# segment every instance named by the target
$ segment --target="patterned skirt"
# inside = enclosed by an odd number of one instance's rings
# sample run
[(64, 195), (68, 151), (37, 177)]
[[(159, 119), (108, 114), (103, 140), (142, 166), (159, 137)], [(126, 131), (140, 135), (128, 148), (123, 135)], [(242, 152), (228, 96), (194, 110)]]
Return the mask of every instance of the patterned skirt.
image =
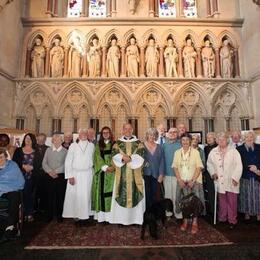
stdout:
[(202, 215), (205, 215), (206, 214), (205, 205), (204, 193), (203, 189), (203, 185), (197, 182), (195, 182), (192, 188), (184, 188), (182, 193), (182, 190), (177, 181), (176, 196), (176, 201), (175, 206), (176, 210), (175, 210), (177, 214), (181, 213), (180, 204), (180, 202), (183, 196), (187, 195), (192, 192), (200, 199), (204, 207), (204, 211), (203, 211)]
[(260, 182), (257, 181), (252, 178), (248, 179), (245, 179), (241, 178), (240, 183), (240, 190), (238, 207), (238, 211), (242, 213), (246, 213), (253, 216), (257, 214), (260, 214)]

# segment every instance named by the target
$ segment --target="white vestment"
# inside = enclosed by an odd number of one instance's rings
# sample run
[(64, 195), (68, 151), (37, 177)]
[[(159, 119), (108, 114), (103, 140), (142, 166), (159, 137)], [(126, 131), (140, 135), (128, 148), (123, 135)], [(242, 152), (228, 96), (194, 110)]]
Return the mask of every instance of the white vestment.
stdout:
[(75, 181), (74, 185), (70, 185), (68, 181), (67, 185), (63, 210), (63, 217), (68, 218), (88, 219), (90, 215), (94, 215), (91, 209), (91, 191), (93, 175), (93, 164), (94, 144), (87, 141), (79, 141), (79, 143), (72, 143), (69, 148), (65, 162), (65, 177), (66, 179), (74, 177)]
[[(136, 206), (132, 208), (121, 207), (115, 199), (116, 185), (116, 181), (115, 179), (111, 205), (111, 210), (109, 218), (109, 222), (115, 224), (121, 224), (126, 225), (137, 224), (142, 225), (143, 223), (143, 216), (145, 209), (145, 189), (143, 192), (144, 195), (142, 199)], [(132, 154), (131, 157), (131, 162), (130, 162), (126, 165), (132, 169), (135, 169), (140, 168), (143, 164), (144, 160), (140, 155), (136, 154)], [(116, 167), (122, 168), (121, 167), (126, 164), (122, 162), (122, 154), (118, 153), (120, 154), (116, 154), (112, 159)], [(125, 140), (122, 138), (119, 140), (126, 142), (132, 142), (137, 141), (136, 137), (135, 137), (130, 140)], [(144, 188), (144, 181), (143, 183), (143, 190)]]

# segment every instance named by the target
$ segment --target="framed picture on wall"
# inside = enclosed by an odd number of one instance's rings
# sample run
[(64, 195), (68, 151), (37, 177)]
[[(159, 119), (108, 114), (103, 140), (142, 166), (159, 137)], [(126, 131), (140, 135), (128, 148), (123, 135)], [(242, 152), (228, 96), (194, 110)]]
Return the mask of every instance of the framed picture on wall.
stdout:
[(202, 144), (203, 132), (201, 131), (191, 131), (187, 132), (193, 137), (194, 136), (199, 136), (199, 144)]

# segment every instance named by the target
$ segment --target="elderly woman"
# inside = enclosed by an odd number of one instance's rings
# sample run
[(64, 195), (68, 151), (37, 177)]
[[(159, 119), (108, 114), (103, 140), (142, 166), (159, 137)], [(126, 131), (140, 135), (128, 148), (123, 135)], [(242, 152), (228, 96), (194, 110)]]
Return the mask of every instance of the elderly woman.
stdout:
[(162, 146), (161, 146), (155, 142), (158, 138), (158, 131), (154, 128), (149, 128), (146, 133), (144, 145), (145, 150), (144, 153), (144, 164), (143, 173), (145, 185), (146, 208), (149, 208), (153, 203), (157, 201), (163, 197), (162, 191), (161, 191), (164, 174), (164, 155)]
[[(204, 203), (204, 196), (203, 192), (201, 170), (203, 169), (203, 165), (200, 156), (199, 151), (191, 147), (191, 137), (188, 133), (184, 133), (180, 138), (182, 148), (176, 151), (175, 154), (172, 166), (175, 172), (177, 180), (176, 203), (176, 212), (180, 214), (181, 210), (179, 205), (181, 199), (183, 195), (187, 195), (193, 191), (197, 197), (200, 198), (201, 202)], [(191, 234), (194, 234), (198, 232), (198, 222), (197, 220), (198, 216), (194, 216), (192, 222)], [(181, 226), (181, 230), (183, 231), (187, 230), (188, 224), (188, 219), (184, 218)]]
[(232, 147), (228, 146), (228, 134), (222, 132), (217, 135), (217, 140), (218, 146), (211, 151), (209, 155), (207, 163), (207, 167), (208, 171), (214, 180), (217, 181), (218, 197), (218, 219), (220, 222), (224, 222), (228, 221), (230, 225), (230, 229), (234, 228), (237, 222), (237, 201), (239, 190), (239, 184), (242, 173), (242, 165), (241, 158), (237, 150)]
[(43, 159), (42, 166), (47, 175), (46, 178), (46, 184), (48, 205), (47, 218), (48, 222), (52, 220), (53, 216), (54, 209), (53, 208), (53, 203), (55, 199), (56, 210), (55, 210), (57, 217), (57, 222), (62, 222), (62, 216), (63, 206), (66, 188), (67, 181), (64, 176), (64, 168), (65, 160), (67, 153), (67, 149), (62, 146), (62, 137), (58, 134), (54, 134), (52, 138), (52, 146), (47, 149)]
[(243, 172), (242, 177), (240, 181), (240, 189), (239, 204), (238, 211), (245, 214), (245, 220), (249, 222), (250, 216), (256, 215), (258, 223), (260, 223), (260, 184), (259, 180), (260, 172), (260, 145), (255, 143), (254, 142), (255, 136), (253, 131), (250, 131), (244, 134), (245, 143), (237, 148), (237, 149), (241, 156), (243, 165)]

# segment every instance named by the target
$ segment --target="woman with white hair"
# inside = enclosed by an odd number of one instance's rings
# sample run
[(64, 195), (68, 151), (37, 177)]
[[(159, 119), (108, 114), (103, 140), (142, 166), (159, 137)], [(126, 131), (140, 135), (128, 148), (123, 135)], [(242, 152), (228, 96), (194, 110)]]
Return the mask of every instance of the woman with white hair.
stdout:
[(207, 165), (207, 169), (213, 179), (217, 181), (218, 201), (218, 218), (219, 222), (224, 222), (228, 221), (231, 229), (233, 229), (237, 223), (237, 200), (239, 192), (239, 184), (242, 173), (242, 164), (240, 156), (237, 150), (229, 146), (228, 145), (228, 135), (222, 131), (221, 133), (217, 134), (217, 140), (218, 146), (211, 151), (208, 158)]
[(245, 214), (245, 221), (249, 221), (251, 216), (257, 216), (258, 223), (260, 223), (260, 145), (255, 143), (254, 144), (255, 136), (254, 131), (250, 131), (245, 133), (244, 138), (245, 143), (237, 148), (237, 149), (241, 156), (243, 165), (243, 172), (241, 180), (239, 203), (238, 211)]
[(165, 173), (164, 166), (164, 158), (163, 149), (160, 145), (156, 143), (159, 133), (155, 128), (149, 128), (146, 132), (145, 140), (144, 145), (144, 164), (143, 173), (145, 185), (146, 208), (150, 207), (156, 201), (163, 197), (163, 195), (161, 191), (163, 178)]

